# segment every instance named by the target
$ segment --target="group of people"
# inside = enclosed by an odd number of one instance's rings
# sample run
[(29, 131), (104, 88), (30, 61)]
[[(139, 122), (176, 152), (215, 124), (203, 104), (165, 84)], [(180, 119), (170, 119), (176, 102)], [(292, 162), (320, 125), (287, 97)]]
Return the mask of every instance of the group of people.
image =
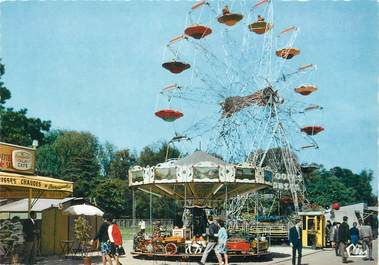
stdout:
[(359, 221), (359, 228), (357, 222), (354, 222), (352, 228), (350, 228), (347, 222), (349, 217), (345, 216), (344, 215), (342, 223), (338, 222), (334, 222), (332, 225), (330, 222), (327, 225), (327, 241), (331, 242), (335, 250), (336, 256), (342, 256), (342, 262), (345, 263), (347, 262), (347, 252), (346, 250), (350, 243), (356, 247), (360, 239), (362, 243), (363, 250), (368, 252), (368, 256), (363, 259), (373, 261), (372, 252), (372, 242), (374, 238), (372, 229), (370, 225), (366, 225), (361, 221)]
[[(347, 263), (347, 249), (350, 243), (356, 247), (360, 239), (363, 246), (363, 250), (368, 252), (366, 257), (362, 259), (367, 260), (373, 261), (372, 252), (372, 248), (373, 234), (372, 229), (370, 225), (364, 225), (360, 220), (360, 225), (358, 228), (356, 222), (353, 223), (353, 227), (351, 229), (347, 223), (348, 217), (344, 215), (342, 223), (338, 222), (334, 222), (333, 226), (329, 220), (327, 223), (326, 230), (326, 234), (327, 240), (335, 250), (336, 256), (342, 256), (342, 263)], [(296, 263), (296, 252), (297, 254), (297, 264), (300, 265), (302, 256), (302, 219), (296, 219), (295, 224), (290, 228), (289, 233), (289, 242), (292, 249), (292, 264), (295, 265)]]
[(106, 215), (104, 218), (105, 220), (99, 229), (93, 241), (95, 245), (96, 242), (96, 248), (100, 247), (102, 255), (102, 261), (103, 265), (106, 265), (109, 261), (109, 265), (113, 265), (113, 258), (116, 265), (121, 265), (119, 258), (120, 256), (125, 255), (125, 251), (122, 245), (123, 242), (121, 232), (118, 226), (114, 221), (113, 217), (110, 215)]
[[(222, 220), (213, 220), (213, 216), (209, 215), (208, 218), (208, 242), (202, 256), (201, 261), (198, 263), (202, 265), (206, 262), (208, 256), (213, 249), (218, 260), (219, 265), (225, 264), (226, 265), (228, 264), (228, 257), (227, 253), (226, 244), (228, 236), (227, 235), (227, 231), (225, 227), (225, 222)], [(224, 262), (223, 263), (222, 254), (224, 258)]]

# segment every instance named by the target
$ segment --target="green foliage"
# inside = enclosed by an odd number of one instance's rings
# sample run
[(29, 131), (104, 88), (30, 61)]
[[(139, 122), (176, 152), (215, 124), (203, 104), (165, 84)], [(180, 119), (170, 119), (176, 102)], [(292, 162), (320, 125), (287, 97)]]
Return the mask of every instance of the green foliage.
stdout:
[(370, 204), (374, 204), (376, 199), (372, 193), (372, 188), (370, 184), (373, 177), (371, 171), (363, 171), (359, 174), (355, 174), (351, 170), (338, 167), (336, 167), (329, 170), (323, 168), (305, 177), (305, 183), (307, 191), (307, 198), (312, 202), (322, 206), (329, 206), (334, 202), (339, 202), (342, 206), (354, 203), (364, 202)]
[(96, 199), (97, 205), (107, 213), (111, 213), (117, 218), (123, 216), (123, 217), (127, 216), (131, 217), (132, 211), (132, 197), (131, 192), (128, 186), (128, 181), (115, 178), (110, 178), (104, 180), (97, 185), (93, 194), (92, 194)]
[(22, 109), (18, 111), (14, 111), (11, 107), (7, 109), (0, 109), (1, 129), (1, 141), (14, 144), (25, 146), (30, 146), (33, 140), (38, 140), (40, 144), (44, 144), (44, 134), (49, 131), (51, 125), (51, 121), (43, 121), (38, 118), (31, 118), (27, 117), (27, 109)]
[(42, 174), (47, 174), (58, 177), (65, 180), (74, 181), (74, 196), (81, 197), (88, 197), (94, 188), (98, 180), (100, 172), (100, 167), (98, 157), (99, 144), (96, 137), (87, 132), (63, 131), (54, 136), (50, 135), (48, 140), (52, 140), (52, 143), (41, 146), (38, 150), (38, 154), (37, 171)]
[(159, 163), (165, 162), (166, 157), (166, 153), (168, 154), (167, 159), (176, 158), (180, 157), (180, 152), (177, 148), (173, 147), (170, 144), (170, 147), (167, 152), (168, 143), (164, 142), (163, 143), (159, 143), (154, 145), (145, 147), (141, 152), (139, 157), (138, 160), (137, 164), (144, 167), (150, 165), (148, 166), (153, 166), (158, 164)]
[(98, 157), (101, 169), (101, 175), (104, 176), (108, 176), (109, 172), (110, 165), (113, 160), (116, 147), (110, 143), (108, 142), (103, 143), (105, 144), (99, 145), (99, 150)]
[[(6, 101), (7, 100), (11, 98), (11, 92), (5, 87), (3, 82), (0, 81), (0, 104), (4, 104)], [(0, 80), (5, 73), (5, 67), (1, 62), (0, 64)], [(1, 106), (0, 106), (1, 109), (3, 107)], [(1, 58), (0, 60), (1, 61)]]
[(109, 172), (108, 176), (111, 178), (127, 179), (128, 173), (129, 168), (136, 164), (137, 159), (135, 155), (130, 153), (131, 152), (127, 149), (123, 149), (123, 150), (116, 151), (113, 156), (109, 166)]
[(89, 241), (91, 238), (90, 234), (92, 227), (86, 218), (82, 216), (79, 216), (78, 218), (74, 220), (74, 230), (75, 238), (82, 244), (83, 244)]

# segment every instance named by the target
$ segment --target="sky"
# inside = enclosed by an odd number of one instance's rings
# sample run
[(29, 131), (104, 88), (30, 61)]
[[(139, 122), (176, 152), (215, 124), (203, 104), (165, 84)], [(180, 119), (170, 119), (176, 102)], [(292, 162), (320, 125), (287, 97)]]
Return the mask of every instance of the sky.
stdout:
[[(59, 129), (89, 131), (98, 137), (101, 142), (108, 141), (118, 147), (138, 150), (157, 141), (170, 139), (173, 134), (172, 128), (154, 116), (159, 91), (170, 81), (170, 76), (161, 66), (164, 47), (172, 37), (183, 31), (187, 13), (194, 2), (187, 1), (108, 1), (104, 2), (74, 1), (26, 1), (0, 2), (0, 54), (7, 70), (3, 80), (13, 94), (6, 106), (17, 108), (27, 108), (29, 115), (52, 121), (52, 128)], [(312, 155), (303, 155), (315, 162), (323, 164), (327, 168), (339, 166), (351, 169), (356, 172), (366, 169), (374, 170), (375, 179), (373, 186), (377, 193), (378, 159), (378, 106), (377, 101), (379, 49), (378, 42), (378, 1), (274, 1), (275, 24), (284, 26), (297, 25), (301, 30), (296, 42), (306, 59), (318, 66), (312, 80), (320, 88), (312, 99), (324, 107), (319, 123), (327, 130), (316, 137), (320, 148)]]

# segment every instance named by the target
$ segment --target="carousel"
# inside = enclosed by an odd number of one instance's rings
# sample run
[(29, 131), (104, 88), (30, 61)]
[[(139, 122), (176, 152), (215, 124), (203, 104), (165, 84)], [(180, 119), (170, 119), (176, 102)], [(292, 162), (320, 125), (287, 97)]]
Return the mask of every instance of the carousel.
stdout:
[[(154, 223), (150, 237), (143, 229), (134, 237), (134, 250), (132, 254), (139, 256), (161, 256), (192, 257), (201, 256), (207, 244), (206, 228), (207, 224), (207, 215), (211, 212), (216, 213), (215, 209), (219, 206), (227, 208), (228, 199), (235, 196), (258, 191), (272, 186), (273, 172), (267, 168), (254, 167), (250, 164), (229, 164), (220, 159), (201, 151), (197, 151), (190, 155), (181, 159), (168, 161), (151, 167), (145, 167), (135, 166), (129, 170), (129, 185), (133, 190), (137, 189), (148, 193), (152, 196), (169, 197), (183, 202), (182, 227), (175, 226), (171, 231), (162, 231), (159, 223)], [(269, 254), (268, 249), (268, 241), (264, 238), (251, 236), (245, 238), (232, 237), (227, 241), (228, 255), (235, 256), (260, 256)], [(226, 211), (221, 210), (214, 217), (226, 220)]]

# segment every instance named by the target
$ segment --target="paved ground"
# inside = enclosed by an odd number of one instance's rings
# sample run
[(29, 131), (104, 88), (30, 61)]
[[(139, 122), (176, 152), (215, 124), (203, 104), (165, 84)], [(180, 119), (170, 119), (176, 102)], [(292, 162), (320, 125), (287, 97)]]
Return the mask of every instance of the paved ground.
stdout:
[[(255, 264), (268, 265), (276, 264), (281, 265), (291, 265), (291, 249), (286, 246), (273, 246), (269, 249), (272, 254), (270, 258), (266, 259), (260, 259), (231, 261), (230, 265), (244, 264), (249, 265)], [(308, 249), (303, 249), (303, 254), (302, 265), (336, 265), (342, 264), (340, 257), (336, 257), (334, 253), (331, 249), (318, 250)], [(152, 265), (194, 265), (198, 263), (195, 261), (176, 261), (154, 260), (145, 260), (133, 258), (130, 254), (128, 254), (120, 260), (122, 264), (133, 265), (145, 264)], [(77, 258), (75, 259), (66, 259), (58, 257), (51, 257), (47, 259), (40, 260), (37, 264), (44, 265), (77, 265), (82, 264), (81, 260)], [(374, 261), (363, 261), (362, 258), (349, 258), (349, 265), (371, 265), (378, 264), (378, 240), (374, 240)], [(93, 257), (93, 265), (102, 265), (100, 257)], [(126, 250), (131, 250), (131, 241), (127, 241), (124, 246)], [(215, 264), (215, 262), (209, 262), (210, 265)]]

